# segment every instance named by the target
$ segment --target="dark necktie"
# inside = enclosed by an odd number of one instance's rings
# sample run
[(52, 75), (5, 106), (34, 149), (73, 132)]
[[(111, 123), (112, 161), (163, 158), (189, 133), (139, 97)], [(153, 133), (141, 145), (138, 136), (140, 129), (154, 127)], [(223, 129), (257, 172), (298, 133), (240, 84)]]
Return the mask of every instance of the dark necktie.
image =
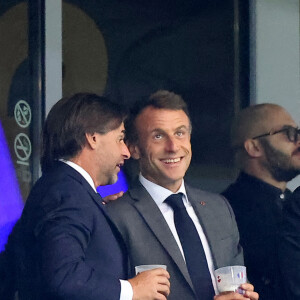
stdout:
[(213, 300), (215, 293), (213, 287), (211, 278), (201, 240), (194, 224), (192, 220), (189, 216), (183, 203), (182, 197), (182, 193), (171, 195), (164, 201), (171, 206), (174, 211), (174, 221), (176, 228), (183, 250), (188, 270), (198, 299), (201, 300)]

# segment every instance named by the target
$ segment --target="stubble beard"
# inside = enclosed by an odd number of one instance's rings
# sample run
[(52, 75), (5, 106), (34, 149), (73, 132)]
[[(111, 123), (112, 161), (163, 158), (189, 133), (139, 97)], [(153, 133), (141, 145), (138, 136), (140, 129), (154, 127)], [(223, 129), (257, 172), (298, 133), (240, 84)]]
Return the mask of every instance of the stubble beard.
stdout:
[(279, 150), (274, 147), (266, 140), (262, 138), (261, 143), (264, 149), (266, 155), (266, 159), (265, 166), (273, 177), (273, 178), (279, 182), (287, 182), (291, 180), (300, 174), (300, 167), (293, 166), (291, 160), (291, 156)]
[(108, 181), (107, 185), (111, 185), (117, 182), (118, 178), (118, 174), (115, 174), (111, 175)]

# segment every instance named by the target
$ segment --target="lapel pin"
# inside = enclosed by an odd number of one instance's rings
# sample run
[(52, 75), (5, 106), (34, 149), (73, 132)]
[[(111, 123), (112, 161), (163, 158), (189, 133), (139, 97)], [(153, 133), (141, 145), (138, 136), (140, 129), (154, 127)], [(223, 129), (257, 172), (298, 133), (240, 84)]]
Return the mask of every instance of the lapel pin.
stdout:
[(203, 206), (207, 205), (206, 204), (206, 202), (202, 201), (199, 203)]

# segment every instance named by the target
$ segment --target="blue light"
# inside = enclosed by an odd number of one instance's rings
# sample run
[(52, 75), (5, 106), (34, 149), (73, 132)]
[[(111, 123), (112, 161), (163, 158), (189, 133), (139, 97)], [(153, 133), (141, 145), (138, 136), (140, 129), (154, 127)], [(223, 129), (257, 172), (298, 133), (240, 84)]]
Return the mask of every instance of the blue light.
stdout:
[(7, 144), (2, 126), (0, 121), (0, 168), (1, 172), (0, 189), (1, 193), (0, 194), (0, 252), (4, 249), (8, 236), (12, 229), (14, 225), (21, 215), (23, 208), (24, 204), (22, 200), (13, 164), (10, 156), (9, 149)]
[(97, 189), (98, 193), (103, 197), (117, 193), (121, 191), (126, 192), (128, 189), (128, 187), (125, 175), (124, 174), (121, 169), (118, 175), (118, 180), (115, 184), (103, 186), (99, 186)]
[[(1, 193), (0, 194), (0, 253), (4, 248), (8, 237), (14, 225), (20, 217), (23, 209), (24, 205), (18, 184), (13, 163), (10, 156), (9, 149), (7, 144), (2, 126), (0, 121), (0, 168), (1, 172), (0, 189)], [(96, 189), (102, 197), (114, 194), (122, 191), (126, 192), (128, 188), (126, 177), (121, 170), (118, 175), (118, 180), (114, 185), (101, 186)]]

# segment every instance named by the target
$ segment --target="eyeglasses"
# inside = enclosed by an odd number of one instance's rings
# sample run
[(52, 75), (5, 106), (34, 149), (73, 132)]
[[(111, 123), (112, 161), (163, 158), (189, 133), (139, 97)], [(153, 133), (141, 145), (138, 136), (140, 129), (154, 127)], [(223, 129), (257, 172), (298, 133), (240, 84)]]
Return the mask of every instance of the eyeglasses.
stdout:
[(285, 126), (281, 129), (276, 131), (271, 130), (269, 133), (267, 133), (253, 137), (252, 139), (256, 139), (273, 135), (280, 133), (285, 133), (289, 141), (294, 143), (298, 141), (300, 136), (300, 130), (297, 126), (297, 128), (290, 126)]

